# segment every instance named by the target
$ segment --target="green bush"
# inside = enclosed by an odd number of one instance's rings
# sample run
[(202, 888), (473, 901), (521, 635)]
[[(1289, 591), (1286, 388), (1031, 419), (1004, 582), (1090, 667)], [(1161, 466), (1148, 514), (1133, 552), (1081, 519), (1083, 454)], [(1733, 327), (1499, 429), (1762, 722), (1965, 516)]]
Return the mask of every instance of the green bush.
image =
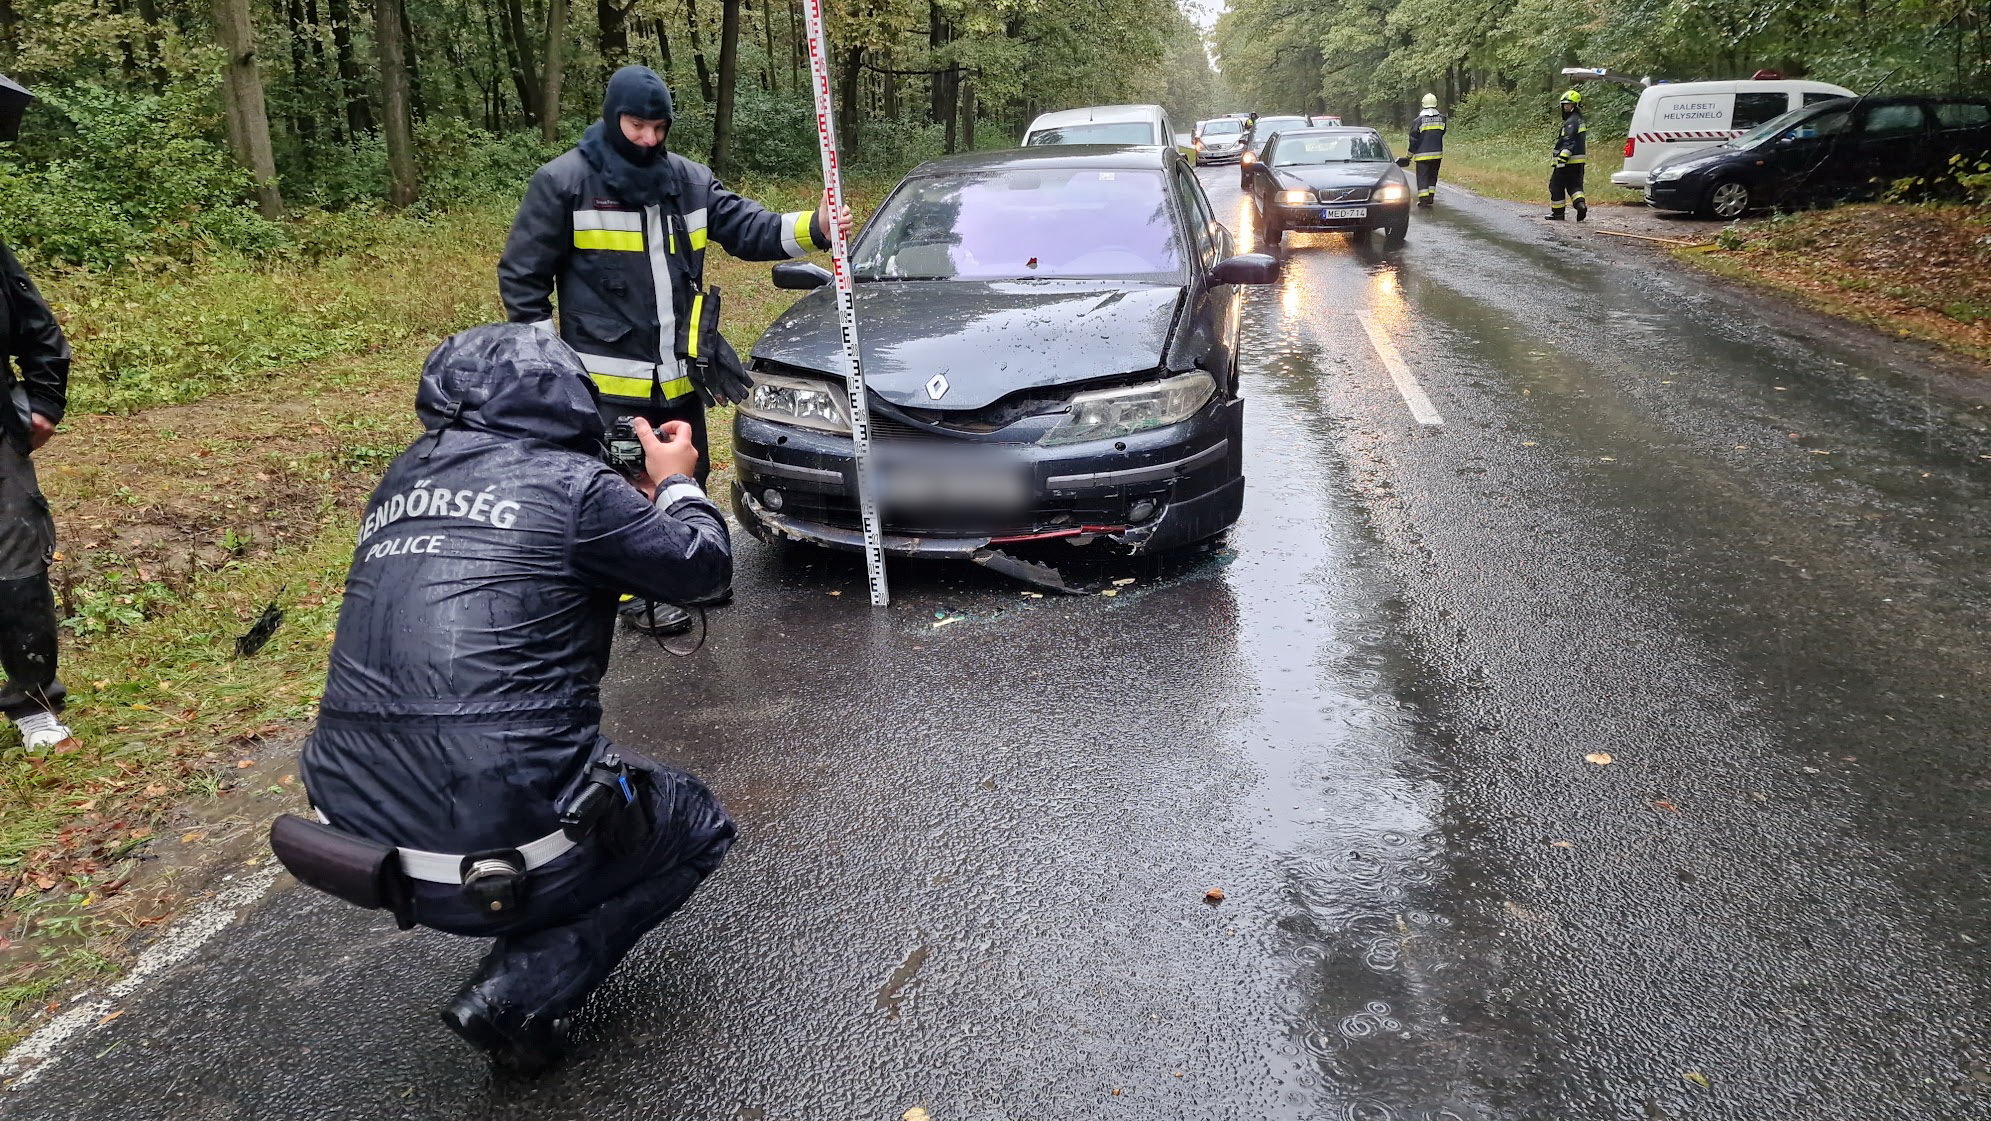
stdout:
[(59, 121), (55, 136), (39, 139), (47, 158), (30, 164), (12, 153), (0, 161), (0, 228), (10, 241), (47, 260), (102, 269), (118, 267), (148, 257), (191, 258), (222, 249), (261, 254), (289, 243), (282, 225), (265, 220), (243, 203), (248, 181), (223, 148), (209, 141), (208, 91), (188, 85), (170, 86), (165, 94), (133, 93), (87, 83), (44, 91), (47, 110), (38, 116)]

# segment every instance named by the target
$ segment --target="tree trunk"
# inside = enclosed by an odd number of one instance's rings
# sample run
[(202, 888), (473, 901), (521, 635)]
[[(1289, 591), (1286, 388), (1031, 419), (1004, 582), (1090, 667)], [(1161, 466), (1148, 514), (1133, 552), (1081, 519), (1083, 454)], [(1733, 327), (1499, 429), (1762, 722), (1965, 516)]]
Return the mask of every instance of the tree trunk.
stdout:
[[(320, 90), (328, 69), (323, 39), (323, 24), (320, 19), (317, 0), (305, 0), (305, 17), (309, 27), (309, 44), (312, 55), (313, 90)], [(347, 122), (342, 114), (329, 114), (328, 118), (334, 140), (343, 144), (347, 139)]]
[(425, 106), (418, 51), (405, 0), (399, 0), (400, 17), (399, 22), (407, 70), (411, 119), (419, 120), (425, 117)]
[(713, 143), (710, 164), (716, 177), (729, 174), (737, 74), (739, 26), (741, 0), (722, 0), (722, 13), (717, 98), (714, 120)]
[(346, 116), (349, 132), (355, 137), (373, 129), (371, 109), (356, 63), (352, 33), (352, 10), (350, 0), (329, 0), (328, 13), (331, 18), (339, 78), (346, 104)]
[(561, 96), (564, 73), (567, 0), (550, 0), (548, 7), (546, 59), (542, 99), (541, 134), (544, 143), (551, 145), (558, 142), (561, 110)]
[(402, 0), (374, 0), (376, 50), (381, 73), (383, 121), (390, 176), (389, 203), (397, 209), (411, 206), (418, 199), (418, 182), (413, 150), (408, 62), (409, 44), (403, 39)]
[(309, 95), (313, 87), (308, 77), (309, 47), (302, 0), (288, 0), (286, 13), (290, 32), (290, 55), (294, 93), (294, 109), (291, 115), (293, 133), (298, 138), (305, 166), (309, 167), (315, 153), (315, 137), (316, 115), (311, 111)]
[(230, 144), (238, 161), (249, 173), (253, 181), (259, 212), (271, 220), (283, 217), (284, 209), (277, 179), (263, 88), (257, 65), (252, 19), (246, 0), (214, 0), (213, 15), (217, 36), (224, 53), (224, 93), (227, 103)]
[(702, 43), (695, 0), (686, 0), (687, 22), (695, 68), (703, 100), (708, 107), (713, 105), (715, 98), (714, 84)]
[(862, 64), (865, 46), (853, 45), (847, 49), (839, 99), (836, 122), (844, 161), (854, 160), (860, 148), (860, 135), (858, 109), (858, 98), (861, 86)]
[(507, 37), (507, 56), (511, 66), (513, 79), (524, 114), (530, 121), (537, 123), (541, 118), (538, 98), (540, 81), (537, 61), (533, 54), (531, 41), (526, 34), (523, 10), (520, 0), (504, 0), (505, 29)]
[[(626, 63), (629, 53), (628, 16), (631, 7), (618, 6), (614, 0), (597, 0), (598, 33), (597, 40), (599, 53), (605, 69), (610, 72)], [(665, 66), (668, 71), (668, 57)]]
[(928, 68), (935, 71), (929, 79), (930, 89), (929, 122), (938, 125), (947, 122), (949, 106), (946, 101), (945, 80), (943, 73), (938, 71), (936, 55), (946, 42), (946, 27), (940, 5), (929, 2), (929, 57)]
[(145, 56), (149, 61), (148, 67), (153, 90), (157, 93), (164, 93), (169, 76), (163, 64), (161, 20), (156, 0), (138, 0), (137, 9), (145, 27)]
[(791, 42), (790, 47), (791, 88), (798, 90), (804, 89), (802, 73), (806, 65), (806, 50), (802, 29), (802, 19), (800, 9), (801, 0), (788, 0)]
[(764, 49), (762, 72), (763, 88), (772, 93), (778, 91), (775, 63), (775, 49), (771, 7), (773, 0), (758, 0), (757, 4), (762, 18)]
[(973, 75), (969, 73), (962, 79), (961, 101), (963, 149), (967, 151), (974, 151), (976, 146), (975, 132), (977, 115)]
[(955, 64), (936, 77), (941, 99), (942, 120), (945, 127), (944, 152), (951, 155), (957, 152), (957, 139), (958, 105), (960, 84), (959, 65)]
[(660, 50), (662, 71), (668, 82), (673, 68), (673, 59), (670, 41), (665, 21), (660, 18), (654, 21), (656, 36)]

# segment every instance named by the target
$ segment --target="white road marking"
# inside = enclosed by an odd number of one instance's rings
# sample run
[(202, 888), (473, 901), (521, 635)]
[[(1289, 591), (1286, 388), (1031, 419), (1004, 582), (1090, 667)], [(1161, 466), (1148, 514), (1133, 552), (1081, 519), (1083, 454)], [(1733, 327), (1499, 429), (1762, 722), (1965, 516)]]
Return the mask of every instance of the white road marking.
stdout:
[(1386, 368), (1414, 418), (1420, 425), (1441, 426), (1444, 421), (1387, 335), (1368, 312), (1356, 312), (1374, 348)]
[(268, 891), (282, 868), (274, 861), (230, 885), (189, 915), (171, 925), (163, 936), (144, 950), (126, 976), (92, 999), (81, 999), (0, 1058), (0, 1085), (15, 1090), (25, 1087), (55, 1066), (54, 1053), (71, 1039), (94, 1029), (122, 998), (128, 996), (153, 977), (180, 963), (234, 922), (239, 910), (256, 902)]

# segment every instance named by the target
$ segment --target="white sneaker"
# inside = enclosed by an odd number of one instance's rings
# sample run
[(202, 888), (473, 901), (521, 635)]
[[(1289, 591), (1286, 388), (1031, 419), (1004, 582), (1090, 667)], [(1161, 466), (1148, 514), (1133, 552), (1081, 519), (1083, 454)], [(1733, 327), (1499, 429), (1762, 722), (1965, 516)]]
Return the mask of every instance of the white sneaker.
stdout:
[(42, 712), (18, 718), (14, 721), (23, 738), (24, 745), (29, 752), (40, 753), (53, 749), (59, 752), (76, 749), (82, 745), (74, 739), (71, 729), (62, 723), (52, 713)]

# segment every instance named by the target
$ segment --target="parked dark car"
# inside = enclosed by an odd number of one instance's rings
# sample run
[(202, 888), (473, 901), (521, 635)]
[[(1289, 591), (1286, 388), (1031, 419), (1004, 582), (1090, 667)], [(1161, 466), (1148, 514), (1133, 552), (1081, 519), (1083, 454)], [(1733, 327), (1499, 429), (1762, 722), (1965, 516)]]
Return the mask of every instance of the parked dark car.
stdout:
[(1896, 181), (1920, 178), (1931, 183), (1947, 178), (1953, 157), (1974, 162), (1991, 158), (1991, 100), (1979, 98), (1893, 96), (1832, 99), (1783, 114), (1718, 147), (1685, 153), (1652, 168), (1645, 196), (1647, 203), (1661, 210), (1696, 212), (1728, 221), (1765, 206), (1795, 206), (1876, 197)]
[(1246, 193), (1257, 203), (1262, 237), (1267, 245), (1277, 247), (1287, 230), (1336, 230), (1359, 234), (1381, 229), (1390, 243), (1399, 245), (1407, 235), (1412, 192), (1408, 180), (1382, 136), (1371, 128), (1341, 127), (1286, 130), (1275, 136), (1259, 159), (1245, 170)]
[[(897, 554), (984, 560), (1007, 544), (1061, 538), (1139, 553), (1177, 548), (1216, 536), (1239, 518), (1243, 494), (1241, 402), (1236, 381), (1241, 289), (1276, 279), (1277, 260), (1261, 254), (1234, 255), (1232, 236), (1217, 220), (1188, 162), (1166, 147), (1044, 146), (955, 156), (920, 166), (895, 188), (854, 244), (852, 266), (887, 548)], [(804, 295), (763, 334), (752, 350), (752, 388), (734, 423), (735, 509), (743, 526), (763, 542), (796, 541), (847, 549), (862, 547), (840, 336), (832, 289)], [(791, 261), (774, 268), (778, 287), (820, 287), (830, 278), (819, 266)]]
[(1282, 130), (1312, 127), (1313, 121), (1309, 115), (1279, 115), (1275, 116), (1261, 116), (1249, 124), (1246, 130), (1240, 155), (1240, 188), (1248, 188), (1248, 174), (1250, 166), (1259, 159), (1266, 144)]

